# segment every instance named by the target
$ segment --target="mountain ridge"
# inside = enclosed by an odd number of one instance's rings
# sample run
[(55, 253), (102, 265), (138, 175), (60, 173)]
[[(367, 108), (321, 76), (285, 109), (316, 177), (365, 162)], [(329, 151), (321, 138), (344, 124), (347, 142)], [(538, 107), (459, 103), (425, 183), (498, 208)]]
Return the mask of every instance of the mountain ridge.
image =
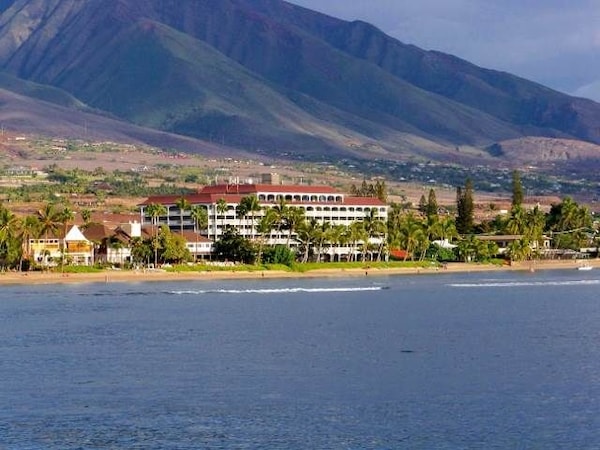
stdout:
[(373, 158), (428, 158), (444, 160), (464, 158), (451, 151), (458, 146), (472, 147), (471, 156), (492, 162), (501, 157), (492, 157), (486, 149), (494, 143), (531, 136), (580, 140), (600, 144), (600, 104), (564, 94), (510, 74), (481, 68), (454, 56), (422, 49), (387, 36), (374, 26), (362, 21), (348, 22), (278, 0), (188, 0), (170, 1), (148, 0), (142, 3), (131, 0), (13, 0), (0, 11), (0, 67), (7, 75), (63, 90), (85, 108), (138, 125), (263, 154), (316, 158), (325, 153), (334, 157)]

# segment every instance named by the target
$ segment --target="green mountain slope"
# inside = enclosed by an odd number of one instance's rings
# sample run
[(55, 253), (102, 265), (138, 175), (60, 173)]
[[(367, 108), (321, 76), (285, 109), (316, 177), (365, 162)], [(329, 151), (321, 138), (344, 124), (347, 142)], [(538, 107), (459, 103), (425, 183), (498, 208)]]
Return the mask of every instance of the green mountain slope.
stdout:
[[(566, 95), (509, 74), (483, 69), (452, 56), (424, 50), (396, 41), (365, 22), (345, 22), (278, 0), (144, 0), (15, 0), (0, 13), (0, 68), (14, 77), (57, 88), (77, 99), (69, 106), (82, 108), (76, 101), (135, 124), (262, 153), (316, 158), (321, 154), (375, 158), (422, 157), (451, 161), (457, 146), (471, 147), (471, 157), (491, 158), (484, 149), (496, 142), (528, 136), (558, 137), (600, 143), (600, 104)], [(58, 97), (55, 102), (66, 102), (68, 97)], [(18, 87), (14, 91), (30, 95)]]

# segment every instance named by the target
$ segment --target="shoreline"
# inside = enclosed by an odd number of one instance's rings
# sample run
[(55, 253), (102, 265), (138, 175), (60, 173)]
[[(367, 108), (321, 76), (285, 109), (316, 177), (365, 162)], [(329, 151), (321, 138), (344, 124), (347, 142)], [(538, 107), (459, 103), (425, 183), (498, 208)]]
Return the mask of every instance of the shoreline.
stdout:
[[(354, 269), (326, 268), (313, 270), (305, 272), (269, 271), (220, 271), (198, 272), (134, 271), (125, 270), (121, 271), (115, 271), (109, 270), (95, 273), (9, 272), (0, 273), (0, 286), (4, 285), (98, 283), (123, 283), (181, 281), (238, 280), (250, 279), (317, 278), (381, 276), (392, 275), (431, 275), (449, 273), (524, 271), (534, 272), (538, 270), (575, 269), (581, 265), (581, 261), (568, 260), (566, 261), (531, 261), (510, 265), (499, 266), (490, 264), (448, 263), (445, 268), (362, 268)], [(585, 261), (595, 268), (600, 268), (600, 259)]]

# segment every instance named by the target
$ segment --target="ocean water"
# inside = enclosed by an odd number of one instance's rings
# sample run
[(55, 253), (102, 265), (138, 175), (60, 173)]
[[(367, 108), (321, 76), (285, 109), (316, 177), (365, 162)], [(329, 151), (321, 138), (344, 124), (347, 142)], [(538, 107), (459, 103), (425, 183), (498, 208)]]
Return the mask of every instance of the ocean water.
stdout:
[(585, 449), (600, 449), (600, 272), (572, 271), (484, 273), (333, 279), (318, 279), (33, 286), (0, 286), (0, 449)]

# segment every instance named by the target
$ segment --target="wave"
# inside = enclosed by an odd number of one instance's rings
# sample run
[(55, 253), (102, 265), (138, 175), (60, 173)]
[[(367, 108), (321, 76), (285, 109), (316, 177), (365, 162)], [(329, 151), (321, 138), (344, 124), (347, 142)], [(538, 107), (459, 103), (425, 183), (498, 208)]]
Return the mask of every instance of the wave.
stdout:
[(373, 287), (343, 287), (321, 288), (288, 288), (256, 289), (224, 289), (202, 290), (183, 290), (167, 291), (166, 294), (179, 295), (191, 295), (214, 294), (266, 294), (299, 293), (323, 293), (346, 292), (381, 291), (380, 290), (390, 289), (386, 286), (375, 286)]
[(591, 285), (596, 285), (600, 284), (600, 280), (569, 280), (567, 281), (542, 281), (536, 282), (532, 281), (526, 282), (492, 282), (470, 283), (452, 283), (447, 286), (460, 288), (483, 287), (520, 287), (543, 286), (568, 286)]

